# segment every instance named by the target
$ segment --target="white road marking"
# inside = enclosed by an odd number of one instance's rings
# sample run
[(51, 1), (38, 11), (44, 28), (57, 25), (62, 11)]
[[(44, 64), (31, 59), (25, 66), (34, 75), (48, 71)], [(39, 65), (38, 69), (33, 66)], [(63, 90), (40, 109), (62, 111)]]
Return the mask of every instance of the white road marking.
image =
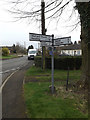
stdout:
[(25, 76), (23, 80), (23, 86), (25, 83)]
[[(0, 92), (1, 94), (2, 90), (6, 83), (13, 74), (18, 71), (21, 67), (25, 67), (26, 65), (25, 63), (23, 66), (15, 68), (8, 70), (0, 72), (0, 74), (2, 74), (12, 71), (14, 71), (12, 74), (9, 75), (11, 76), (8, 76), (0, 87)], [(24, 85), (24, 80), (23, 83)], [(13, 70), (17, 70), (15, 71)]]
[(0, 92), (1, 94), (2, 90), (6, 83), (14, 73), (15, 73), (19, 70), (14, 71), (10, 76), (8, 76), (1, 86), (0, 88)]
[(17, 70), (21, 67), (16, 67), (18, 68), (15, 68), (8, 70), (0, 72), (0, 74), (2, 74), (12, 71)]
[(11, 70), (1, 71), (0, 74), (8, 73), (8, 72), (20, 69), (21, 67), (25, 67), (27, 64), (26, 62), (25, 64), (20, 66), (20, 67), (9, 69)]

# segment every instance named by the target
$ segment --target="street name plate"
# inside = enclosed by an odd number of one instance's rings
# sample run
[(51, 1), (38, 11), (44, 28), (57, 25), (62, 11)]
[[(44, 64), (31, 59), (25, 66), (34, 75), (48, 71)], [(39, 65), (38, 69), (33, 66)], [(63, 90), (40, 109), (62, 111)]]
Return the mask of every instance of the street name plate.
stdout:
[(47, 47), (52, 46), (52, 42), (41, 42), (41, 47), (44, 46), (45, 46)]
[(71, 35), (70, 37), (66, 37), (54, 39), (54, 45), (57, 46), (62, 45), (66, 45), (71, 44)]
[(41, 41), (46, 42), (50, 42), (52, 40), (52, 36), (50, 35), (45, 35), (33, 33), (29, 33), (29, 40), (32, 41), (39, 41), (43, 42)]

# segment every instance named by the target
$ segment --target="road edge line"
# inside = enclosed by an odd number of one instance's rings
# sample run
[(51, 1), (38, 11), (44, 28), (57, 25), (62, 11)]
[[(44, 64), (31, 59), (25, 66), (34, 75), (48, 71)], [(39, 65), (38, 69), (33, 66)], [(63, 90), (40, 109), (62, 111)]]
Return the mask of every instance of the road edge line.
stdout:
[(15, 71), (7, 77), (3, 83), (0, 87), (0, 93), (1, 93), (3, 88), (7, 82), (12, 76), (13, 75), (19, 70), (17, 70)]
[(25, 76), (23, 80), (23, 86), (25, 83)]

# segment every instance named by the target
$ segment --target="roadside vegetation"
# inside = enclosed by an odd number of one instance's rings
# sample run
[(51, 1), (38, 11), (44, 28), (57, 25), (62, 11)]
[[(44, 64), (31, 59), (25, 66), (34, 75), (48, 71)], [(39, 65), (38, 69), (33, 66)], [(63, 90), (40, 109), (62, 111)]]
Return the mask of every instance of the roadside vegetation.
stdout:
[(10, 59), (20, 57), (26, 54), (27, 52), (26, 48), (25, 48), (18, 43), (17, 45), (13, 44), (13, 46), (9, 47), (4, 47), (0, 48), (0, 60)]
[(17, 58), (18, 56), (18, 54), (11, 54), (8, 48), (5, 47), (1, 49), (0, 52), (0, 58), (1, 60), (8, 59)]
[(3, 48), (2, 49), (2, 56), (8, 56), (9, 54), (9, 49), (5, 47)]
[(26, 72), (24, 88), (24, 94), (26, 107), (27, 113), (27, 117), (30, 118), (86, 118), (88, 117), (87, 108), (87, 101), (85, 98), (85, 94), (83, 90), (78, 90), (77, 86), (80, 78), (81, 72), (80, 70), (70, 70), (69, 73), (69, 80), (68, 91), (66, 91), (66, 84), (67, 74), (67, 70), (55, 70), (54, 73), (54, 78), (55, 92), (52, 96), (50, 85), (51, 87), (51, 71), (52, 70), (48, 69), (44, 71), (40, 68), (35, 68), (37, 67), (33, 66)]
[(17, 58), (19, 56), (17, 55), (9, 55), (7, 56), (0, 56), (0, 59), (5, 60), (3, 59), (8, 59)]

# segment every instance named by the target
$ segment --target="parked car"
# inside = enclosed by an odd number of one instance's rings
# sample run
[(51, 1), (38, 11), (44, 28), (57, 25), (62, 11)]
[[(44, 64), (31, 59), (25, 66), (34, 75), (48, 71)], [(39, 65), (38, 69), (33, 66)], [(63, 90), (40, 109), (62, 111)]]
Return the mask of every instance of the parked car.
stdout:
[(33, 59), (34, 59), (34, 58), (37, 54), (37, 50), (35, 49), (29, 49), (28, 52), (28, 60)]

